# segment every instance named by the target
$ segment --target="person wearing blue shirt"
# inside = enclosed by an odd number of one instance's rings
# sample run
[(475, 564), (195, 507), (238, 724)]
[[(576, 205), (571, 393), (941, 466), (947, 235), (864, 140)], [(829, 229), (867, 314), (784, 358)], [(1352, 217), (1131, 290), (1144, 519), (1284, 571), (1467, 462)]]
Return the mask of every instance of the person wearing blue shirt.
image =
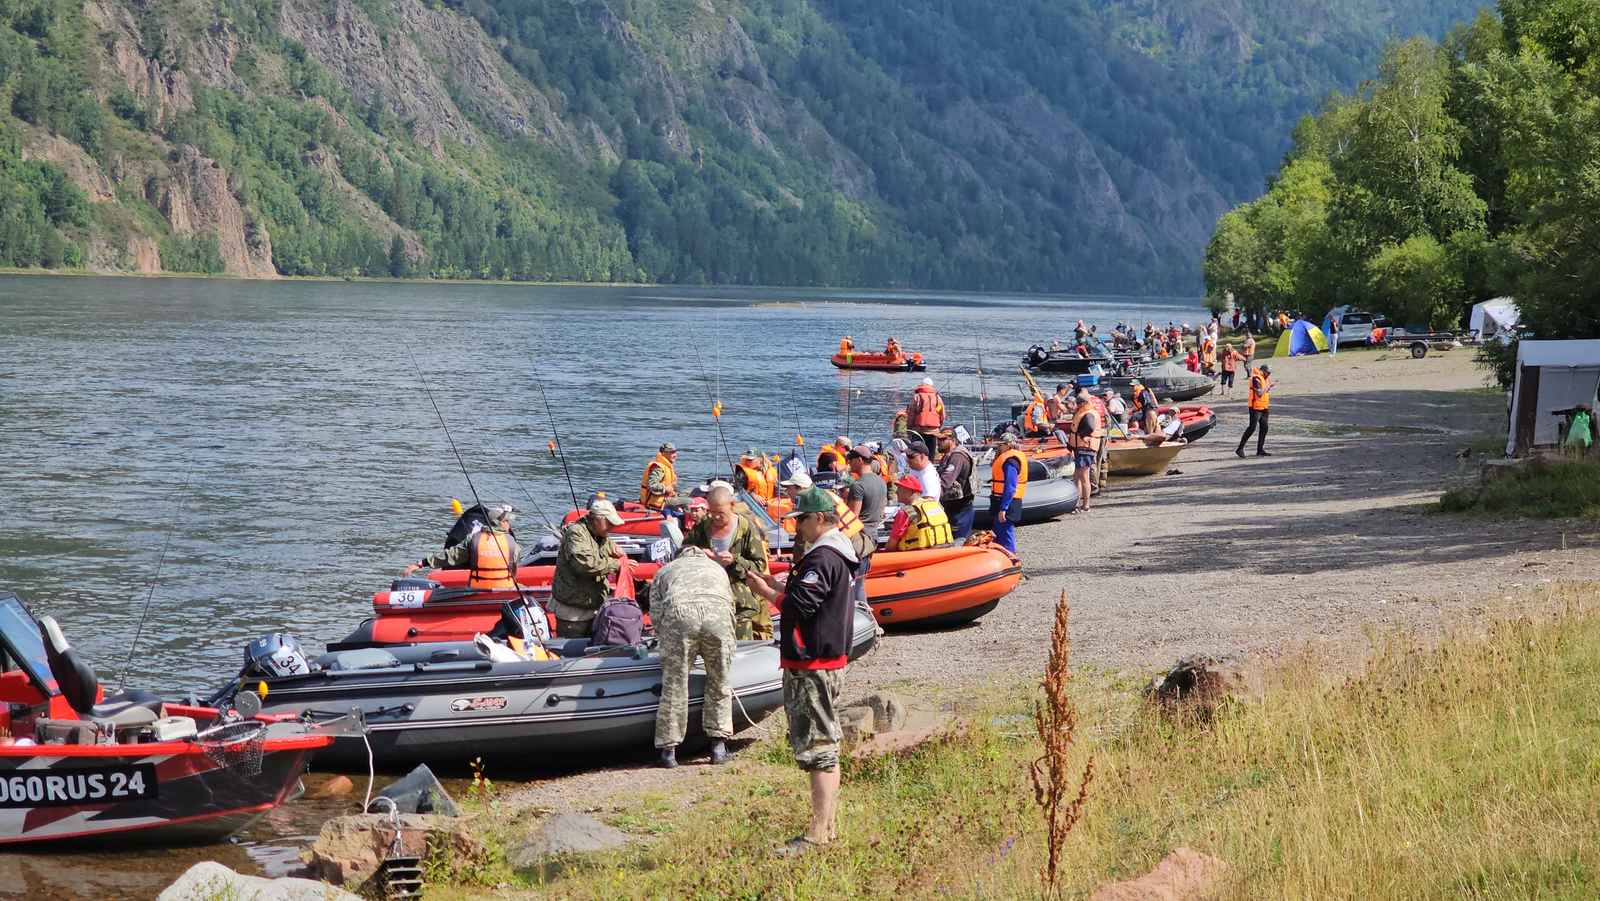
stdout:
[(995, 543), (1013, 554), (1017, 553), (1015, 527), (1020, 522), (1022, 502), (1026, 492), (1028, 465), (1027, 457), (1020, 447), (1020, 439), (1014, 434), (1008, 434), (1004, 439), (1004, 449), (996, 456), (991, 469), (991, 517)]

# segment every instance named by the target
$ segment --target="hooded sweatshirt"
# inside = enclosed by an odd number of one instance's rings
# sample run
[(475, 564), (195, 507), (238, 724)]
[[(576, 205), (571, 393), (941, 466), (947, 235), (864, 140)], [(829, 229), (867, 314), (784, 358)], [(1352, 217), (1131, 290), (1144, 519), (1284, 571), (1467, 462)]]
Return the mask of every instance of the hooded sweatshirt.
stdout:
[(819, 670), (843, 668), (847, 663), (853, 635), (852, 586), (859, 559), (850, 541), (836, 528), (819, 536), (790, 574), (781, 600), (780, 621), (782, 632), (780, 643), (782, 668)]

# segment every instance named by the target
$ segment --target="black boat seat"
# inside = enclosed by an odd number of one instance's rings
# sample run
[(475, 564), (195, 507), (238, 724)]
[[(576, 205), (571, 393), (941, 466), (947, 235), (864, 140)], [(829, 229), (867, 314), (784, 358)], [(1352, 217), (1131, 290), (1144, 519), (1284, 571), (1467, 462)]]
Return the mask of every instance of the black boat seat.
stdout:
[(91, 715), (99, 689), (97, 676), (93, 668), (75, 652), (65, 638), (57, 622), (52, 617), (46, 616), (38, 619), (52, 677), (56, 680), (59, 689), (74, 711), (81, 716)]
[(95, 722), (120, 728), (125, 727), (147, 725), (156, 721), (161, 716), (163, 700), (153, 693), (139, 690), (126, 690), (107, 697), (99, 704), (93, 706), (87, 716)]
[(590, 646), (590, 640), (586, 638), (576, 639), (553, 639), (543, 642), (544, 650), (564, 658), (576, 658), (583, 657)]
[(350, 671), (398, 667), (401, 661), (393, 653), (381, 648), (365, 648), (361, 649), (340, 651), (326, 655), (321, 661), (325, 669), (336, 671)]

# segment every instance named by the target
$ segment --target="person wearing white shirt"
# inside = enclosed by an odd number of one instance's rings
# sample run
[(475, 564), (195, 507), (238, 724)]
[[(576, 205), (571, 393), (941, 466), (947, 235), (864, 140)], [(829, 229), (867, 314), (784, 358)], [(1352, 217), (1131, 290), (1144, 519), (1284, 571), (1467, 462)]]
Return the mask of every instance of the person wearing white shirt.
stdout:
[(917, 442), (910, 442), (907, 451), (907, 462), (910, 475), (914, 475), (921, 483), (923, 497), (938, 500), (942, 492), (942, 484), (926, 446)]

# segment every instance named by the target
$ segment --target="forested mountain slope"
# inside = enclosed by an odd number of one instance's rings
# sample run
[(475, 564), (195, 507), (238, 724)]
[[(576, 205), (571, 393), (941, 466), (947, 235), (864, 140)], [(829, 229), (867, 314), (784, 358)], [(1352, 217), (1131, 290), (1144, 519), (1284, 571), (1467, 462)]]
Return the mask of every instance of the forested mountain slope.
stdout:
[(1475, 9), (1467, 0), (343, 0), (0, 0), (0, 265), (155, 271), (835, 284), (1135, 292), (1195, 291), (1199, 257), (1218, 215), (1259, 192), (1287, 146), (1288, 126), (1332, 88), (1353, 86), (1390, 37), (1440, 32)]

